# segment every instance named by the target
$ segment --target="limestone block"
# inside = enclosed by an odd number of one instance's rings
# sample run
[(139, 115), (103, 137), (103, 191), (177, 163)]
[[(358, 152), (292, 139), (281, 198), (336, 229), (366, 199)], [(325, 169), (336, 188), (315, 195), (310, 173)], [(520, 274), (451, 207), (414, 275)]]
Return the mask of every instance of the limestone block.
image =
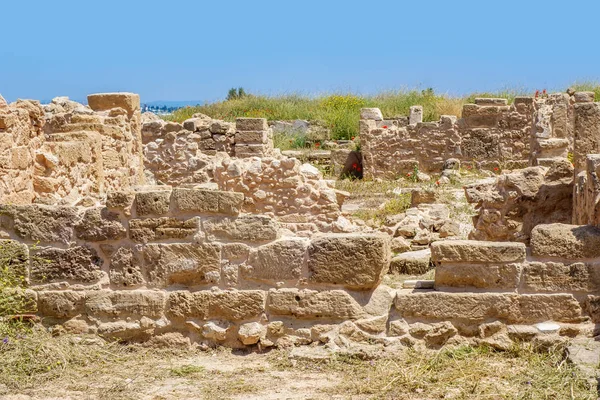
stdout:
[(600, 228), (588, 225), (583, 226), (563, 224), (541, 224), (533, 228), (531, 235), (531, 251), (533, 256), (550, 257), (559, 257), (574, 260), (588, 258), (595, 258), (600, 256)]
[(452, 240), (450, 241), (440, 241), (432, 243), (431, 248), (432, 262), (451, 263), (456, 262), (471, 263), (475, 262), (484, 263), (507, 263), (525, 261), (526, 249), (524, 243), (499, 242), (495, 242), (464, 240)]
[(475, 98), (474, 100), (474, 104), (482, 106), (504, 106), (508, 105), (508, 100), (504, 98)]
[(423, 106), (415, 105), (417, 106), (411, 106), (409, 110), (409, 124), (415, 124), (423, 122)]
[(110, 262), (110, 268), (109, 275), (111, 284), (127, 287), (133, 287), (141, 285), (145, 283), (142, 271), (142, 260), (138, 253), (134, 249), (123, 247), (119, 247), (111, 257)]
[(28, 246), (13, 240), (0, 240), (0, 260), (2, 263), (0, 267), (0, 282), (2, 282), (2, 286), (6, 285), (11, 286), (26, 286), (29, 280), (29, 251)]
[(558, 322), (578, 322), (582, 320), (581, 307), (575, 298), (569, 294), (543, 294), (521, 295), (510, 293), (456, 293), (440, 292), (412, 293), (404, 291), (398, 293), (395, 302), (395, 307), (404, 318), (425, 318), (439, 320), (453, 319), (475, 321), (482, 321), (488, 319), (500, 319), (512, 323), (531, 323), (542, 322), (550, 320)]
[(263, 118), (236, 118), (236, 130), (241, 131), (263, 131), (268, 129), (267, 119)]
[(150, 192), (140, 192), (136, 193), (135, 198), (136, 212), (138, 216), (163, 215), (169, 213), (171, 192), (169, 191), (154, 191)]
[(266, 144), (268, 141), (268, 130), (262, 130), (260, 131), (240, 131), (236, 132), (235, 136), (235, 140), (236, 146), (241, 143), (252, 144), (252, 143), (257, 144)]
[(595, 94), (593, 91), (584, 91), (580, 92), (575, 92), (573, 96), (576, 103), (579, 103), (594, 102)]
[(381, 112), (379, 108), (361, 108), (360, 113), (360, 119), (363, 120), (369, 120), (382, 121), (383, 117)]
[(133, 204), (135, 197), (135, 192), (116, 191), (112, 191), (107, 193), (106, 206), (110, 209), (115, 209), (124, 211), (126, 215), (130, 215), (130, 211)]
[(235, 216), (240, 213), (244, 197), (242, 193), (231, 192), (201, 189), (180, 189), (178, 188), (173, 190), (173, 198), (175, 206), (179, 211), (186, 212), (195, 212), (217, 214), (221, 214)]
[[(28, 205), (26, 206), (0, 206), (0, 214), (7, 217), (12, 220), (8, 224), (20, 238), (36, 242), (49, 243), (60, 243), (67, 244), (72, 238), (74, 227), (79, 221), (79, 216), (76, 208), (72, 207), (66, 207), (39, 205)], [(3, 217), (3, 226), (6, 226), (4, 222)]]
[(158, 218), (136, 219), (129, 220), (129, 228), (130, 238), (134, 241), (142, 243), (146, 243), (150, 241), (170, 239), (182, 239), (191, 237), (198, 232), (199, 218), (183, 219), (164, 217)]
[(398, 274), (419, 275), (424, 273), (431, 269), (431, 252), (428, 248), (423, 250), (404, 252), (392, 258), (390, 262), (389, 272)]
[(259, 247), (250, 257), (247, 268), (243, 269), (245, 278), (251, 279), (272, 281), (277, 282), (287, 280), (298, 279), (302, 274), (306, 261), (306, 252), (309, 240), (293, 238), (281, 240)]
[(265, 310), (266, 291), (257, 290), (228, 290), (224, 291), (210, 292), (208, 299), (208, 318), (213, 319), (225, 319), (231, 321), (238, 321), (252, 319), (260, 316)]
[(261, 339), (265, 338), (267, 329), (265, 326), (257, 322), (252, 322), (250, 323), (242, 324), (239, 329), (238, 333), (238, 337), (241, 342), (245, 345), (252, 345), (258, 343)]
[(557, 262), (529, 262), (524, 266), (522, 277), (523, 287), (525, 290), (538, 292), (592, 292), (600, 290), (600, 264), (596, 263), (576, 263), (568, 264)]
[(267, 146), (260, 144), (236, 144), (235, 149), (235, 153), (238, 158), (258, 157), (262, 157), (266, 155), (267, 151)]
[(591, 295), (587, 297), (586, 306), (587, 304), (587, 310), (593, 322), (597, 324), (600, 323), (600, 296), (592, 295)]
[(208, 129), (210, 120), (209, 120), (202, 118), (192, 118), (185, 120), (183, 123), (183, 128), (187, 130), (192, 132), (199, 131), (204, 129)]
[(127, 111), (128, 114), (131, 115), (140, 109), (140, 98), (138, 94), (122, 92), (123, 93), (101, 93), (88, 95), (88, 104), (91, 109), (95, 111), (104, 111), (119, 107)]
[(340, 320), (341, 319), (357, 319), (367, 316), (359, 304), (346, 291), (338, 290), (319, 291), (303, 289), (270, 289), (267, 304), (267, 308), (270, 314), (293, 317), (301, 319), (310, 319), (319, 318)]
[(32, 257), (31, 272), (31, 282), (38, 284), (65, 281), (81, 283), (89, 283), (97, 281), (101, 276), (101, 269), (102, 261), (97, 255), (96, 251), (92, 247), (77, 246), (66, 249), (54, 248), (44, 248), (39, 251)]
[(126, 291), (120, 290), (115, 291), (109, 290), (101, 290), (99, 291), (87, 291), (86, 296), (85, 308), (88, 315), (96, 317), (117, 317), (121, 318), (129, 316), (144, 316), (152, 318), (156, 318), (163, 315), (165, 304), (166, 293), (161, 291), (143, 290)]
[(167, 286), (173, 284), (181, 284), (189, 286), (218, 282), (220, 278), (220, 249), (216, 244), (177, 243), (170, 244), (149, 244), (144, 247), (143, 252), (145, 266), (147, 270), (148, 283), (157, 286)]
[(464, 288), (469, 287), (480, 288), (499, 289), (514, 290), (518, 287), (521, 270), (521, 265), (516, 263), (508, 264), (470, 264), (454, 263), (450, 264), (440, 263), (435, 270), (435, 288), (450, 287), (455, 287)]
[(168, 294), (167, 310), (166, 313), (170, 318), (184, 319), (191, 318), (197, 318), (203, 320), (208, 319), (208, 311), (209, 305), (208, 298), (209, 292), (207, 291), (192, 292), (186, 291), (173, 291)]
[(85, 292), (77, 291), (43, 291), (38, 293), (38, 310), (44, 317), (63, 318), (71, 318), (84, 313), (85, 311)]
[(575, 103), (574, 108), (575, 121), (574, 128), (574, 158), (573, 160), (576, 174), (580, 171), (585, 170), (586, 158), (587, 154), (596, 154), (600, 153), (600, 136), (598, 133), (600, 130), (600, 103)]
[(356, 289), (368, 289), (377, 286), (388, 269), (390, 260), (390, 248), (389, 237), (375, 234), (332, 234), (314, 238), (308, 249), (308, 265), (310, 276), (310, 282), (340, 285)]
[(224, 217), (211, 217), (207, 218), (202, 221), (202, 227), (207, 236), (208, 240), (225, 240), (249, 242), (263, 242), (277, 239), (279, 235), (278, 231), (279, 227), (276, 221), (266, 216), (258, 215), (247, 215), (236, 218)]
[(97, 207), (86, 210), (80, 223), (75, 227), (75, 231), (78, 238), (82, 240), (94, 242), (95, 241), (114, 240), (123, 239), (126, 235), (126, 230), (119, 218), (118, 214), (110, 211), (106, 208), (102, 207)]

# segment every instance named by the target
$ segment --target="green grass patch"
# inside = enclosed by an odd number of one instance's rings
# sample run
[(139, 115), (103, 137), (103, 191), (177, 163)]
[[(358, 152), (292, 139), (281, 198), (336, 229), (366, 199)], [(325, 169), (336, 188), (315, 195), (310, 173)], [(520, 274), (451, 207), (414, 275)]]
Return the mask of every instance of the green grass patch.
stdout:
[[(300, 119), (320, 122), (331, 131), (332, 139), (349, 139), (358, 136), (358, 124), (361, 107), (378, 107), (386, 117), (408, 115), (410, 106), (421, 104), (424, 108), (424, 121), (437, 121), (441, 115), (460, 115), (463, 105), (473, 96), (453, 97), (443, 94), (437, 94), (432, 90), (427, 90), (405, 90), (389, 91), (367, 96), (352, 94), (335, 94), (313, 97), (296, 94), (276, 96), (249, 95), (224, 101), (179, 109), (164, 119), (181, 122), (189, 118), (195, 113), (202, 113), (216, 119), (233, 121), (238, 117), (259, 117), (271, 120), (291, 120)], [(497, 93), (487, 93), (486, 96), (514, 98), (518, 91), (504, 91)]]

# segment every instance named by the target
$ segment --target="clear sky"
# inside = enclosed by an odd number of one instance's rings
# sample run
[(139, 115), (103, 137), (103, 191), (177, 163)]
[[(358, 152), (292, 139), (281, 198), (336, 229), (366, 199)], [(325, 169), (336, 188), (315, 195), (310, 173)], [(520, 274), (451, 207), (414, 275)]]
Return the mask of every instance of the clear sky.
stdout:
[(0, 94), (10, 101), (20, 98), (49, 99), (63, 94), (80, 101), (90, 92), (131, 91), (141, 93), (142, 101), (165, 100), (216, 100), (224, 97), (231, 86), (242, 86), (249, 92), (267, 94), (294, 92), (309, 94), (333, 91), (368, 93), (398, 88), (433, 87), (436, 91), (454, 94), (514, 87), (533, 89), (562, 88), (573, 82), (600, 78), (600, 36), (597, 24), (600, 1), (512, 0), (409, 0), (332, 1), (324, 0), (231, 1), (156, 0), (53, 0), (3, 0), (0, 5), (2, 40), (0, 46)]

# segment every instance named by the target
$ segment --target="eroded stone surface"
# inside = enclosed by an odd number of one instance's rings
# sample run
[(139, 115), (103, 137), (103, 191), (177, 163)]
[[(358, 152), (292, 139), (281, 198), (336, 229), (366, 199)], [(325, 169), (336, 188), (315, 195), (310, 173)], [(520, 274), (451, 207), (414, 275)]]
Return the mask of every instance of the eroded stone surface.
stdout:
[(365, 289), (375, 287), (381, 280), (383, 276), (388, 270), (390, 257), (390, 246), (388, 237), (377, 235), (329, 235), (313, 238), (308, 249), (308, 265), (311, 282), (346, 286), (350, 288)]
[(143, 251), (144, 261), (147, 271), (149, 284), (160, 286), (167, 286), (173, 284), (180, 284), (192, 286), (217, 282), (220, 277), (220, 248), (213, 244), (204, 244), (182, 243), (180, 244), (150, 244), (144, 247)]

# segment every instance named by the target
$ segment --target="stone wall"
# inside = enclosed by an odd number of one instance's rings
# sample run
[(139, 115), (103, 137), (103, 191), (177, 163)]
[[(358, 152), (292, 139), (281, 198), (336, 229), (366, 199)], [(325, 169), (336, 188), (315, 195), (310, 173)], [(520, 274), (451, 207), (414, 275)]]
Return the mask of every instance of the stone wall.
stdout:
[(393, 289), (379, 283), (389, 264), (389, 238), (375, 234), (321, 234), (310, 239), (286, 235), (274, 220), (264, 216), (239, 214), (244, 197), (237, 193), (187, 189), (164, 191), (121, 192), (110, 194), (107, 207), (82, 209), (36, 205), (2, 207), (2, 221), (7, 239), (0, 242), (0, 249), (18, 249), (19, 259), (10, 265), (27, 276), (30, 312), (40, 315), (44, 324), (58, 331), (97, 333), (108, 338), (159, 341), (166, 337), (207, 345), (282, 347), (320, 342), (330, 349), (361, 343), (395, 345), (487, 344), (500, 349), (509, 349), (513, 341), (528, 340), (551, 344), (578, 335), (591, 335), (600, 320), (600, 296), (599, 229), (592, 227), (556, 224), (535, 226), (529, 252), (524, 244), (452, 240), (432, 243), (431, 252), (436, 268), (434, 289)]
[(262, 213), (275, 217), (280, 221), (289, 223), (288, 227), (295, 230), (308, 231), (326, 231), (331, 229), (330, 223), (338, 219), (341, 214), (341, 206), (344, 200), (350, 194), (335, 189), (332, 181), (324, 180), (319, 170), (310, 164), (301, 164), (296, 158), (261, 158), (255, 157), (246, 159), (223, 157), (217, 161), (214, 171), (214, 179), (220, 190), (242, 192), (245, 196), (243, 210), (250, 213)]
[(265, 346), (276, 343), (285, 335), (296, 335), (304, 340), (310, 340), (311, 330), (301, 326), (317, 323), (335, 324), (348, 319), (360, 319), (387, 314), (386, 308), (372, 297), (389, 265), (389, 240), (386, 235), (366, 234), (340, 234), (316, 235), (311, 239), (293, 236), (268, 216), (240, 214), (245, 196), (239, 193), (193, 189), (146, 188), (137, 192), (109, 192), (106, 207), (79, 208), (40, 205), (4, 206), (0, 209), (3, 240), (0, 249), (20, 247), (20, 260), (11, 264), (27, 277), (29, 297), (36, 300), (30, 311), (38, 313), (48, 325), (60, 324), (69, 331), (98, 333), (108, 337), (146, 339), (154, 335), (177, 332), (195, 340), (239, 346), (260, 342)]
[[(475, 99), (475, 103), (463, 105), (462, 118), (442, 115), (439, 122), (422, 122), (422, 108), (412, 107), (409, 117), (389, 119), (383, 117), (379, 109), (365, 109), (361, 110), (360, 131), (361, 148), (364, 161), (364, 174), (367, 179), (394, 179), (404, 176), (416, 168), (425, 172), (441, 172), (444, 162), (449, 159), (457, 159), (480, 169), (499, 171), (503, 169), (517, 169), (532, 165), (549, 165), (558, 158), (566, 158), (573, 149), (577, 103), (588, 98), (582, 95), (588, 92), (578, 92), (571, 96), (559, 93), (537, 98), (518, 96), (510, 106), (505, 99), (481, 98)], [(581, 150), (582, 154), (588, 154), (594, 145), (590, 145)], [(594, 117), (581, 117), (578, 123), (586, 125), (585, 119)]]
[(57, 98), (44, 108), (36, 101), (20, 101), (0, 108), (0, 134), (4, 136), (5, 147), (2, 151), (0, 202), (18, 204), (42, 203), (72, 205), (84, 202), (89, 205), (97, 201), (109, 190), (126, 189), (144, 183), (140, 127), (139, 96), (127, 93), (89, 95), (89, 108), (64, 98)]

